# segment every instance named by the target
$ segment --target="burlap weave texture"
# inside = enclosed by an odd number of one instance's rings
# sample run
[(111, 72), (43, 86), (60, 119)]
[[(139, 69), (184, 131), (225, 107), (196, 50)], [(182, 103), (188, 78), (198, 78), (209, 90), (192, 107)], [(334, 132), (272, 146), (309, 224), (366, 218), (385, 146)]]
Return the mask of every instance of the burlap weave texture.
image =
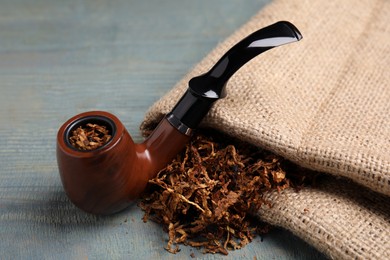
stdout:
[(309, 189), (295, 195), (290, 191), (279, 194), (269, 194), (277, 206), (259, 211), (260, 217), (270, 222), (287, 228), (332, 257), (339, 258), (359, 257), (364, 258), (390, 258), (390, 68), (390, 0), (299, 1), (275, 0), (230, 37), (220, 44), (171, 90), (149, 110), (142, 127), (146, 128), (170, 110), (185, 91), (189, 79), (207, 71), (232, 45), (255, 30), (280, 20), (288, 20), (299, 28), (304, 38), (301, 42), (273, 49), (252, 60), (232, 77), (227, 87), (228, 95), (225, 99), (217, 102), (202, 124), (219, 130), (281, 155), (305, 167), (343, 177), (326, 179), (318, 188)]

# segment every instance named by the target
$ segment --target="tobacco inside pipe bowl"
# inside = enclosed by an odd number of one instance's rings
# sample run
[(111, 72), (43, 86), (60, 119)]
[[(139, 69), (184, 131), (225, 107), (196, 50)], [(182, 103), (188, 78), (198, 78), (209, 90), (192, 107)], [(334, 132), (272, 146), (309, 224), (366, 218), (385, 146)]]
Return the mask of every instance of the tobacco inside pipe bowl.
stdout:
[[(157, 175), (185, 146), (191, 137), (193, 131), (208, 112), (214, 102), (226, 95), (225, 86), (230, 77), (240, 68), (253, 58), (262, 53), (275, 47), (300, 40), (302, 36), (296, 27), (290, 23), (282, 21), (263, 28), (253, 33), (236, 44), (207, 72), (190, 80), (188, 89), (169, 114), (165, 116), (153, 132), (143, 143), (135, 144), (127, 131), (118, 118), (108, 112), (98, 111), (85, 112), (71, 118), (60, 127), (57, 136), (57, 160), (62, 183), (66, 193), (74, 204), (85, 211), (96, 214), (111, 214), (119, 211), (130, 205), (146, 187), (149, 180)], [(106, 129), (111, 137), (104, 143), (95, 149), (83, 150), (75, 147), (71, 141), (71, 137), (75, 130), (88, 124), (97, 125)]]
[(93, 148), (96, 150), (102, 149), (111, 142), (112, 139), (111, 136), (114, 136), (116, 132), (116, 126), (114, 122), (110, 119), (108, 117), (95, 115), (93, 115), (79, 118), (72, 122), (66, 129), (64, 135), (64, 140), (67, 145), (71, 148), (77, 150), (75, 151), (83, 150), (79, 148), (81, 147), (76, 147), (71, 141), (72, 137), (74, 137), (74, 132), (78, 129), (83, 128), (89, 125), (90, 124), (99, 126), (104, 128), (110, 135), (109, 141), (101, 143), (97, 148)]

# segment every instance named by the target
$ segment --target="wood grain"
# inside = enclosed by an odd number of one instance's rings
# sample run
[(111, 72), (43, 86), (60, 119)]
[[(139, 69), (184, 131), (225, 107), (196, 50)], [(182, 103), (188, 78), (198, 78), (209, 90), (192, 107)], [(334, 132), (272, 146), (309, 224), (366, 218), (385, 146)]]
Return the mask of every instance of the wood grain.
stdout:
[(83, 213), (72, 205), (65, 195), (60, 182), (55, 156), (55, 138), (59, 126), (70, 117), (81, 112), (91, 110), (106, 110), (118, 116), (137, 142), (142, 140), (138, 129), (146, 110), (218, 43), (230, 34), (266, 4), (267, 0), (249, 0), (244, 2), (235, 0), (195, 1), (186, 0), (182, 1), (110, 1), (106, 0), (92, 1), (9, 0), (1, 1), (0, 16), (0, 178), (0, 250), (2, 259), (79, 259), (83, 258), (102, 259), (187, 259), (191, 253), (204, 259), (299, 259), (324, 258), (318, 252), (288, 232), (276, 229), (266, 236), (261, 243), (260, 237), (242, 250), (231, 252), (227, 258), (217, 255), (204, 255), (198, 250), (184, 246), (178, 255), (171, 255), (163, 249), (167, 236), (156, 223), (142, 223), (142, 211), (136, 205), (116, 215), (107, 217), (99, 217)]

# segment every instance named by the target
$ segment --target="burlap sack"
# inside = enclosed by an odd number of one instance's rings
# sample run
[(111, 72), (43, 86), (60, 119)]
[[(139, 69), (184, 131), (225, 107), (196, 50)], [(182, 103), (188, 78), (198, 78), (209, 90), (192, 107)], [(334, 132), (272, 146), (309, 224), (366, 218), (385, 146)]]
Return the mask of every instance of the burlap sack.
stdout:
[(295, 24), (303, 34), (304, 39), (300, 42), (273, 49), (252, 60), (232, 77), (227, 87), (228, 95), (224, 100), (218, 101), (202, 124), (219, 130), (241, 139), (270, 150), (306, 167), (331, 174), (320, 181), (317, 187), (305, 189), (298, 193), (291, 190), (266, 195), (274, 202), (273, 208), (263, 208), (258, 213), (259, 217), (273, 224), (287, 228), (332, 258), (390, 259), (390, 75), (390, 0), (342, 0), (291, 1), (287, 0), (275, 0), (230, 37), (218, 46), (170, 91), (149, 110), (142, 126), (143, 130), (150, 127), (174, 106), (187, 87), (189, 79), (207, 71), (231, 46), (255, 30), (280, 20), (288, 20)]

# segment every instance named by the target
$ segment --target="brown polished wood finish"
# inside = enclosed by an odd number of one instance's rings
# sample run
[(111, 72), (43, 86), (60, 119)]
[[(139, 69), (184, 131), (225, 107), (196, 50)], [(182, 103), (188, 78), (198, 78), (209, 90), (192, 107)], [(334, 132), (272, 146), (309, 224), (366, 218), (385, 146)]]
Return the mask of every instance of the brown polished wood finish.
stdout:
[[(65, 191), (72, 202), (77, 206), (87, 212), (97, 214), (111, 214), (119, 211), (130, 205), (146, 188), (148, 180), (152, 178), (174, 158), (184, 147), (190, 137), (181, 133), (170, 124), (166, 119), (162, 120), (150, 137), (140, 144), (135, 144), (122, 123), (112, 114), (101, 111), (93, 111), (77, 115), (70, 119), (59, 129), (57, 137), (57, 160), (61, 178)], [(66, 140), (69, 130), (78, 120), (83, 119), (87, 121), (89, 117), (93, 118), (98, 117), (108, 119), (114, 126), (112, 139), (105, 145), (98, 149), (90, 151), (82, 151), (74, 149)]]

